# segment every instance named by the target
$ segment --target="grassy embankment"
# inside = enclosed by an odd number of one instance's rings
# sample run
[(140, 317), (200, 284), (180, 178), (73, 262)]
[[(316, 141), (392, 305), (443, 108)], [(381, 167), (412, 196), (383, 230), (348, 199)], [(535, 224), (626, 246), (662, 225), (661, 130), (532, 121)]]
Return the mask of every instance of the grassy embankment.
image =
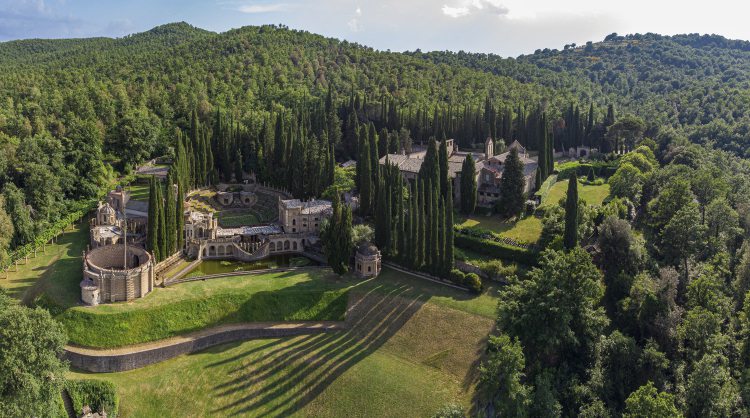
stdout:
[[(343, 417), (360, 416), (429, 416), (446, 403), (462, 403), (468, 410), (472, 402), (476, 380), (475, 368), (480, 359), (487, 333), (492, 329), (496, 299), (493, 292), (477, 297), (386, 269), (378, 279), (360, 283), (350, 290), (353, 307), (348, 319), (353, 325), (349, 331), (320, 335), (257, 340), (225, 345), (128, 372), (95, 375), (116, 384), (121, 401), (120, 411), (122, 417), (289, 416)], [(73, 378), (92, 377), (88, 374), (71, 373)], [(350, 279), (344, 279), (345, 284), (355, 283)]]

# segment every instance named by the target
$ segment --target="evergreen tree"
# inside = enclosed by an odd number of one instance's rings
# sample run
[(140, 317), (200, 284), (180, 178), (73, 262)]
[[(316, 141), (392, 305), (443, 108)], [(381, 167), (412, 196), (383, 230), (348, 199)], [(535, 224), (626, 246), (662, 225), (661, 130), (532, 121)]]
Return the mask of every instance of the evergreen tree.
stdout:
[(156, 184), (155, 178), (153, 176), (149, 178), (149, 201), (148, 214), (147, 233), (146, 248), (152, 255), (157, 260), (160, 257), (158, 240), (158, 212)]
[(438, 158), (439, 162), (439, 174), (440, 178), (439, 182), (440, 186), (440, 192), (443, 199), (447, 191), (447, 184), (450, 180), (449, 178), (448, 165), (447, 140), (441, 140)]
[(426, 201), (426, 185), (424, 180), (418, 178), (418, 193), (417, 222), (417, 231), (416, 244), (417, 248), (416, 253), (416, 267), (420, 268), (425, 264), (426, 252)]
[(348, 271), (353, 245), (352, 240), (352, 216), (350, 208), (346, 205), (341, 204), (339, 194), (335, 193), (332, 200), (332, 215), (327, 225), (321, 233), (321, 238), (323, 242), (327, 259), (329, 265), (336, 274), (342, 275)]
[(446, 202), (444, 206), (445, 210), (445, 252), (443, 266), (443, 273), (444, 277), (449, 277), (454, 265), (454, 231), (453, 224), (454, 226), (453, 213), (453, 199), (451, 182), (448, 182), (447, 187), (448, 187), (446, 195)]
[(512, 148), (508, 156), (505, 161), (500, 188), (500, 193), (501, 199), (500, 204), (501, 214), (506, 217), (519, 216), (523, 210), (525, 199), (524, 193), (525, 187), (524, 166), (520, 159), (516, 148)]
[(468, 155), (463, 163), (461, 173), (461, 210), (464, 215), (472, 215), (476, 207), (477, 195), (476, 168), (472, 155)]
[(371, 213), (371, 207), (373, 200), (373, 179), (370, 153), (371, 149), (366, 129), (363, 125), (359, 138), (359, 158), (357, 163), (358, 181), (358, 187), (360, 194), (360, 210), (362, 215), (365, 216)]
[(578, 244), (578, 189), (577, 185), (578, 183), (576, 174), (574, 172), (569, 179), (565, 208), (564, 247), (569, 250), (575, 248)]
[(159, 250), (159, 256), (156, 258), (159, 262), (168, 256), (167, 249), (166, 219), (163, 195), (163, 188), (161, 182), (157, 181), (156, 189), (157, 221), (157, 243)]
[(177, 248), (177, 214), (175, 206), (176, 202), (174, 191), (173, 170), (170, 170), (167, 176), (165, 203), (165, 217), (166, 251), (166, 255), (173, 255)]
[(176, 242), (175, 251), (181, 251), (184, 247), (185, 242), (184, 241), (185, 234), (184, 229), (185, 226), (184, 221), (184, 202), (185, 198), (183, 189), (178, 182), (178, 187), (175, 208), (175, 222)]
[(429, 220), (431, 225), (430, 243), (431, 245), (429, 270), (434, 274), (438, 273), (440, 261), (440, 220), (442, 213), (440, 206), (440, 201), (439, 182), (433, 186), (431, 196), (432, 198), (431, 213)]

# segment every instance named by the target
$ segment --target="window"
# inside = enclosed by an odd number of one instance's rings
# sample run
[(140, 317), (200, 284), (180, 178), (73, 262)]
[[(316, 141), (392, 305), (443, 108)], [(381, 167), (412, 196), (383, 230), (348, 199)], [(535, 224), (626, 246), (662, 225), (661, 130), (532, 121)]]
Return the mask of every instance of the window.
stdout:
[(296, 232), (296, 228), (292, 228), (292, 232), (295, 233)]
[(368, 273), (371, 272), (371, 266), (368, 266), (367, 269)]
[(319, 218), (317, 217), (313, 219), (316, 221), (319, 221)]
[(292, 225), (296, 225), (296, 218), (292, 220)]

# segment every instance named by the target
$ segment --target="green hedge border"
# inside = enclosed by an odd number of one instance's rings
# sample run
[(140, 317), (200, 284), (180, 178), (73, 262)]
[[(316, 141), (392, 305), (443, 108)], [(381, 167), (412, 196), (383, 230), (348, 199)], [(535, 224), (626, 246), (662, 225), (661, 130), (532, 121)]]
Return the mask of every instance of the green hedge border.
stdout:
[(473, 251), (482, 254), (499, 258), (506, 260), (518, 262), (529, 266), (533, 266), (537, 264), (538, 255), (536, 251), (512, 246), (503, 243), (461, 234), (457, 234), (454, 238), (454, 243), (457, 247)]

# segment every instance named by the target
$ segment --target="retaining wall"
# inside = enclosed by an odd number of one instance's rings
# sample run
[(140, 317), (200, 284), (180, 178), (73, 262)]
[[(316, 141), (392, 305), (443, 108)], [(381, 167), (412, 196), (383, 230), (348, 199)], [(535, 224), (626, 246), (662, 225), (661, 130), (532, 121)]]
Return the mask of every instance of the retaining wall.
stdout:
[(328, 323), (294, 324), (285, 324), (281, 326), (238, 325), (221, 327), (217, 329), (204, 331), (194, 337), (179, 337), (159, 343), (148, 344), (142, 347), (123, 348), (110, 350), (97, 350), (65, 346), (64, 358), (70, 362), (71, 366), (84, 371), (99, 373), (118, 372), (135, 369), (167, 360), (180, 355), (196, 352), (217, 345), (237, 341), (264, 338), (273, 338), (331, 332), (342, 330), (346, 328), (343, 322), (332, 322)]

